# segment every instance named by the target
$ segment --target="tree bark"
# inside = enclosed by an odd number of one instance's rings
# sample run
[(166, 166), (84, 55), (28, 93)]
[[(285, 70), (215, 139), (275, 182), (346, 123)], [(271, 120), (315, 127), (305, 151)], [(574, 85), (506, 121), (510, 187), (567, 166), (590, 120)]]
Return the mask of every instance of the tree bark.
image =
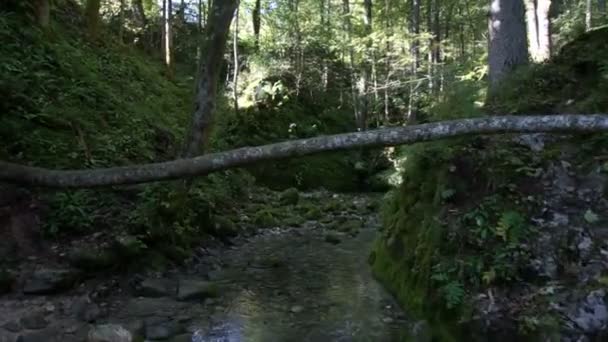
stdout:
[(119, 26), (120, 24), (119, 31), (119, 43), (123, 43), (124, 39), (124, 35), (125, 15), (125, 0), (120, 0), (120, 7), (119, 11), (120, 21)]
[(348, 51), (350, 67), (350, 70), (348, 71), (351, 89), (351, 96), (355, 122), (358, 126), (360, 115), (359, 101), (357, 99), (357, 87), (356, 89), (357, 82), (355, 72), (355, 59), (354, 48), (352, 44), (350, 43), (352, 38), (352, 33), (351, 12), (350, 7), (349, 0), (342, 0), (343, 18), (343, 22), (344, 30), (346, 37), (346, 44), (348, 44)]
[(526, 64), (528, 60), (526, 33), (526, 28), (524, 16), (524, 8), (522, 0), (492, 0), (490, 9), (489, 28), (489, 48), (488, 57), (490, 89), (494, 90), (500, 81), (516, 66)]
[(608, 131), (608, 115), (547, 115), (545, 116), (499, 116), (448, 121), (402, 127), (386, 128), (361, 132), (341, 134), (289, 141), (256, 147), (248, 147), (186, 159), (139, 165), (87, 170), (54, 170), (22, 165), (0, 161), (0, 181), (25, 185), (61, 188), (80, 188), (132, 184), (201, 176), (218, 171), (251, 164), (260, 161), (281, 159), (304, 156), (322, 152), (371, 147), (402, 145), (468, 135), (487, 134), (547, 132), (550, 133), (591, 133)]
[(142, 28), (144, 28), (147, 24), (147, 19), (144, 8), (143, 4), (143, 0), (133, 0), (133, 3), (132, 1), (134, 15), (137, 21), (138, 21)]
[(359, 115), (357, 119), (357, 127), (361, 130), (365, 130), (367, 127), (367, 120), (369, 113), (369, 98), (368, 94), (369, 86), (369, 80), (371, 72), (371, 66), (370, 61), (374, 57), (371, 55), (372, 43), (370, 36), (372, 32), (372, 0), (364, 0), (364, 13), (363, 20), (364, 24), (365, 50), (363, 54), (363, 60), (360, 67), (360, 75), (358, 87)]
[(238, 5), (235, 14), (235, 19), (233, 39), (234, 70), (233, 77), (233, 87), (234, 105), (235, 113), (238, 114), (238, 82), (239, 68), (238, 45), (238, 41), (239, 19), (239, 10)]
[(584, 0), (586, 1), (585, 12), (585, 25), (586, 31), (587, 31), (591, 30), (592, 26), (592, 0)]
[(549, 12), (551, 4), (551, 0), (524, 0), (526, 11), (526, 20), (528, 43), (528, 49), (531, 59), (535, 62), (542, 62), (548, 59), (551, 53), (551, 33)]
[(255, 43), (255, 52), (259, 51), (259, 40), (261, 25), (261, 0), (256, 0), (252, 16)]
[(34, 13), (37, 25), (44, 29), (48, 27), (50, 23), (50, 5), (49, 0), (36, 0), (34, 6)]
[(172, 0), (163, 0), (163, 42), (162, 46), (163, 50), (163, 61), (164, 61), (167, 73), (167, 76), (172, 77), (173, 75), (172, 45)]
[(413, 36), (410, 48), (411, 62), (410, 69), (409, 95), (407, 116), (404, 121), (410, 123), (415, 122), (417, 109), (417, 94), (418, 84), (414, 80), (418, 78), (418, 71), (420, 64), (420, 56), (419, 48), (420, 44), (419, 40), (420, 28), (420, 0), (410, 0), (411, 10), (410, 16), (409, 29), (410, 34)]
[(97, 39), (99, 29), (100, 21), (100, 0), (87, 0), (85, 11), (88, 33), (91, 39)]
[(221, 67), (228, 37), (231, 22), (239, 2), (238, 0), (223, 0), (221, 1), (213, 1), (212, 7), (209, 7), (209, 20), (206, 26), (206, 33), (204, 37), (203, 48), (204, 53), (199, 68), (197, 86), (197, 93), (195, 101), (195, 110), (192, 117), (192, 123), (187, 137), (184, 157), (193, 157), (201, 154), (206, 150), (212, 126)]

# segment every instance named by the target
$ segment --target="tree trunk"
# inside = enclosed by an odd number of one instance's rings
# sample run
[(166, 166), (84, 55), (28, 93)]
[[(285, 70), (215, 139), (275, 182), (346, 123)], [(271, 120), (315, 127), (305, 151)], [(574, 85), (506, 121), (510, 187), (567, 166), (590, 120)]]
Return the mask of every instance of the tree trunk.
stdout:
[(524, 0), (526, 11), (526, 20), (528, 43), (528, 49), (531, 59), (535, 62), (542, 62), (548, 59), (551, 53), (551, 41), (550, 24), (549, 11), (551, 4), (551, 0)]
[(133, 8), (134, 16), (141, 26), (142, 30), (147, 24), (147, 19), (144, 8), (143, 4), (143, 0), (133, 0), (132, 4)]
[(261, 0), (256, 0), (255, 3), (254, 9), (252, 14), (253, 24), (254, 35), (255, 43), (255, 52), (259, 51), (259, 40), (261, 24)]
[(603, 19), (605, 20), (607, 17), (607, 11), (606, 4), (606, 0), (598, 0), (598, 11)]
[(185, 157), (193, 157), (201, 154), (206, 151), (211, 131), (216, 101), (219, 78), (231, 22), (239, 2), (238, 0), (223, 0), (221, 1), (214, 1), (209, 10), (209, 20), (207, 24), (203, 45), (205, 53), (201, 61), (198, 74), (197, 89), (197, 93), (195, 101), (195, 110), (193, 114), (191, 127), (189, 131), (184, 154)]
[(222, 170), (243, 166), (262, 161), (304, 156), (322, 152), (372, 147), (402, 145), (469, 135), (488, 134), (546, 132), (551, 133), (585, 133), (608, 132), (608, 115), (568, 115), (518, 116), (499, 116), (457, 120), (402, 127), (378, 129), (361, 132), (340, 134), (290, 141), (255, 147), (248, 147), (186, 159), (157, 163), (101, 169), (63, 171), (46, 169), (4, 162), (0, 162), (0, 181), (25, 185), (61, 188), (79, 188), (131, 184), (200, 176)]
[(359, 109), (359, 116), (357, 119), (357, 127), (361, 130), (365, 130), (367, 127), (367, 120), (369, 113), (369, 98), (368, 94), (369, 86), (369, 80), (371, 72), (370, 60), (374, 57), (370, 54), (372, 47), (372, 42), (370, 36), (372, 32), (372, 0), (364, 0), (364, 7), (365, 13), (363, 19), (364, 24), (365, 48), (363, 55), (363, 62), (361, 63), (359, 83), (358, 86), (358, 99), (360, 104)]
[(100, 18), (100, 0), (87, 0), (85, 11), (88, 33), (91, 39), (96, 39), (99, 32)]
[(346, 34), (346, 44), (348, 44), (349, 64), (350, 62), (349, 78), (351, 85), (351, 95), (353, 110), (354, 111), (355, 123), (359, 126), (360, 115), (359, 102), (357, 99), (357, 82), (354, 71), (355, 69), (354, 48), (352, 44), (350, 43), (352, 38), (352, 33), (351, 14), (349, 0), (343, 0), (342, 4), (344, 21), (344, 31)]
[(407, 117), (405, 118), (405, 122), (413, 122), (416, 120), (417, 104), (417, 96), (418, 84), (415, 84), (418, 77), (418, 70), (420, 65), (419, 48), (420, 18), (420, 0), (410, 0), (411, 8), (409, 27), (409, 33), (413, 36), (410, 48), (411, 59), (410, 70), (409, 95)]
[(50, 23), (50, 5), (49, 0), (36, 0), (34, 4), (34, 14), (36, 21), (37, 25), (43, 29), (48, 27)]
[(172, 42), (172, 0), (163, 0), (163, 23), (162, 38), (163, 60), (166, 68), (166, 72), (168, 77), (173, 77)]
[(235, 12), (235, 19), (233, 39), (234, 68), (233, 79), (233, 87), (234, 105), (235, 113), (238, 114), (238, 78), (239, 70), (238, 47), (238, 41), (239, 19), (239, 11), (238, 6)]
[(490, 9), (489, 28), (489, 49), (488, 56), (490, 88), (494, 91), (499, 82), (512, 70), (516, 67), (527, 63), (528, 59), (526, 36), (526, 27), (524, 17), (524, 8), (522, 0), (492, 0)]
[(125, 15), (125, 0), (120, 0), (120, 4), (119, 13), (120, 17), (119, 22), (120, 27), (119, 28), (119, 42), (122, 43), (124, 42), (124, 35)]
[(585, 18), (585, 25), (586, 31), (587, 31), (591, 30), (592, 26), (592, 0), (584, 0), (586, 1)]

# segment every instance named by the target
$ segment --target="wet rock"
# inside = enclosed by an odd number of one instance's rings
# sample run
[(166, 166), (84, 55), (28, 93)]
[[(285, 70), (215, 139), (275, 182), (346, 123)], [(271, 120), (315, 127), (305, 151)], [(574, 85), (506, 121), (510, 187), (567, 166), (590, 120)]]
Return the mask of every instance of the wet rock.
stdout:
[(297, 189), (293, 188), (289, 188), (281, 193), (279, 197), (281, 203), (283, 204), (290, 205), (294, 205), (298, 203), (299, 199), (299, 193)]
[(68, 257), (70, 264), (75, 267), (88, 272), (97, 272), (101, 270), (107, 269), (115, 265), (117, 261), (115, 255), (108, 251), (101, 251), (88, 249), (78, 249), (70, 253)]
[(154, 315), (158, 315), (161, 313), (167, 313), (167, 315), (172, 312), (178, 311), (185, 308), (188, 304), (187, 303), (177, 302), (170, 298), (132, 298), (127, 303), (121, 313), (122, 315), (130, 317), (145, 317)]
[(597, 290), (591, 292), (579, 306), (576, 314), (571, 318), (582, 331), (586, 333), (596, 333), (606, 328), (608, 321), (608, 308), (605, 299), (606, 295), (604, 290)]
[(37, 330), (46, 328), (48, 326), (49, 322), (45, 316), (42, 312), (35, 312), (21, 318), (20, 321), (21, 324), (24, 328), (32, 330)]
[(120, 325), (110, 324), (105, 325), (100, 325), (92, 328), (89, 332), (87, 338), (87, 342), (132, 342), (132, 337), (131, 333)]
[(148, 278), (141, 282), (137, 289), (137, 293), (139, 296), (155, 298), (159, 297), (172, 296), (175, 294), (176, 290), (175, 282), (171, 280), (167, 279), (160, 279)]
[(300, 305), (295, 305), (290, 308), (290, 312), (295, 313), (299, 313), (303, 311), (304, 309), (304, 307)]
[(48, 329), (37, 331), (20, 334), (15, 342), (63, 342), (63, 339), (58, 337), (58, 330), (50, 328), (52, 329)]
[(325, 242), (327, 242), (333, 244), (339, 244), (341, 241), (341, 237), (337, 234), (333, 232), (327, 232), (324, 237)]
[(181, 301), (200, 299), (203, 299), (213, 297), (217, 297), (219, 294), (219, 289), (217, 284), (208, 281), (198, 280), (181, 280), (178, 286), (178, 290), (177, 299)]
[(19, 321), (14, 320), (6, 323), (2, 326), (4, 329), (10, 332), (17, 333), (21, 331), (22, 329), (22, 327)]
[(166, 321), (162, 319), (157, 318), (154, 318), (146, 320), (145, 325), (145, 334), (146, 339), (153, 340), (165, 340), (179, 333), (183, 330), (181, 326), (175, 321)]
[(42, 295), (45, 294), (54, 294), (71, 288), (75, 283), (78, 278), (78, 272), (70, 269), (42, 269), (34, 272), (26, 281), (23, 290), (24, 294)]
[[(171, 338), (170, 341), (171, 342), (196, 342), (193, 335), (188, 333), (189, 334), (183, 334), (177, 335)], [(201, 339), (202, 340), (197, 340), (199, 341), (201, 342), (205, 341)]]

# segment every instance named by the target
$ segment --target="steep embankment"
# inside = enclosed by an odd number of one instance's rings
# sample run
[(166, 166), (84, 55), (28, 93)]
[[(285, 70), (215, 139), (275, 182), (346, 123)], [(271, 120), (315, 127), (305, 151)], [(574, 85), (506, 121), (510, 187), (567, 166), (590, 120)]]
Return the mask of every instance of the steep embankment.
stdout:
[[(608, 208), (607, 135), (581, 137), (535, 134), (497, 137), (478, 137), (420, 145), (401, 149), (402, 183), (387, 196), (383, 210), (384, 226), (370, 259), (375, 273), (408, 309), (429, 320), (437, 337), (448, 340), (461, 335), (496, 340), (511, 340), (515, 336), (537, 339), (541, 337), (577, 340), (582, 336), (589, 338), (606, 338), (608, 320), (606, 291), (608, 271), (608, 231), (606, 227)], [(507, 82), (488, 107), (493, 112), (507, 113), (608, 112), (608, 28), (586, 34), (567, 46), (551, 62), (523, 70)]]

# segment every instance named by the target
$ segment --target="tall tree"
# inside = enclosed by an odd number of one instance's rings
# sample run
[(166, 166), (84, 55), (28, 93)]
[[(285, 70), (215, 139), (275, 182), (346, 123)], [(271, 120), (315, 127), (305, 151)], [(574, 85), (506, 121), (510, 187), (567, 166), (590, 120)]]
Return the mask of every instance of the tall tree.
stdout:
[(238, 40), (239, 34), (238, 36), (239, 28), (239, 9), (237, 5), (234, 22), (233, 45), (234, 68), (233, 75), (233, 85), (234, 107), (235, 111), (238, 115), (238, 78), (240, 66), (239, 63)]
[(100, 24), (100, 7), (101, 5), (100, 0), (87, 0), (85, 11), (88, 32), (90, 37), (94, 39), (97, 38)]
[(261, 25), (261, 0), (255, 0), (255, 5), (252, 14), (252, 21), (254, 33), (255, 43), (255, 50), (258, 51), (259, 49), (259, 40)]
[(124, 37), (125, 15), (126, 7), (125, 0), (120, 0), (119, 15), (119, 40), (122, 44)]
[(355, 67), (355, 59), (354, 48), (352, 44), (350, 43), (352, 38), (352, 32), (351, 13), (349, 0), (343, 0), (342, 5), (343, 13), (343, 29), (346, 37), (345, 42), (347, 46), (347, 53), (349, 57), (349, 61), (350, 67), (348, 71), (348, 76), (350, 83), (353, 112), (354, 111), (355, 122), (358, 123), (360, 119), (360, 113), (359, 104), (357, 99), (356, 88), (356, 78), (354, 73)]
[(592, 0), (584, 0), (586, 1), (585, 5), (585, 25), (586, 31), (587, 31), (591, 30), (592, 26)]
[(171, 77), (173, 72), (172, 47), (172, 0), (163, 0), (163, 14), (162, 18), (163, 22), (162, 31), (162, 44), (163, 60), (165, 64), (167, 72), (167, 75)]
[(212, 127), (221, 67), (228, 37), (231, 22), (239, 2), (238, 0), (224, 0), (220, 1), (213, 1), (209, 8), (209, 20), (205, 28), (206, 32), (204, 36), (203, 47), (204, 54), (199, 67), (197, 86), (197, 92), (195, 100), (195, 109), (193, 114), (184, 152), (184, 157), (191, 157), (203, 154), (207, 147)]
[(489, 39), (488, 56), (489, 78), (491, 88), (495, 90), (496, 85), (513, 69), (519, 65), (526, 64), (528, 60), (528, 56), (526, 34), (526, 26), (524, 18), (524, 6), (521, 0), (492, 0), (490, 7), (489, 26)]
[(551, 4), (551, 0), (524, 0), (526, 11), (526, 17), (528, 44), (529, 53), (532, 60), (536, 62), (541, 62), (549, 58), (551, 53), (551, 43), (550, 20), (549, 13)]
[(418, 76), (418, 71), (420, 64), (420, 53), (419, 48), (420, 44), (419, 40), (420, 28), (420, 0), (410, 0), (410, 10), (409, 31), (411, 36), (410, 49), (411, 60), (410, 69), (409, 96), (406, 121), (412, 122), (416, 120), (417, 92), (420, 83), (416, 80)]
[(49, 0), (35, 0), (34, 7), (34, 14), (36, 19), (36, 23), (43, 28), (47, 28), (50, 23), (50, 5)]
[(367, 126), (367, 118), (369, 114), (369, 98), (368, 94), (369, 84), (369, 80), (371, 72), (371, 65), (370, 61), (374, 59), (371, 52), (372, 46), (371, 34), (372, 32), (372, 0), (364, 0), (364, 17), (363, 15), (365, 48), (364, 49), (363, 60), (361, 64), (358, 85), (358, 100), (360, 104), (359, 107), (359, 115), (357, 119), (357, 125), (360, 130), (365, 130)]

